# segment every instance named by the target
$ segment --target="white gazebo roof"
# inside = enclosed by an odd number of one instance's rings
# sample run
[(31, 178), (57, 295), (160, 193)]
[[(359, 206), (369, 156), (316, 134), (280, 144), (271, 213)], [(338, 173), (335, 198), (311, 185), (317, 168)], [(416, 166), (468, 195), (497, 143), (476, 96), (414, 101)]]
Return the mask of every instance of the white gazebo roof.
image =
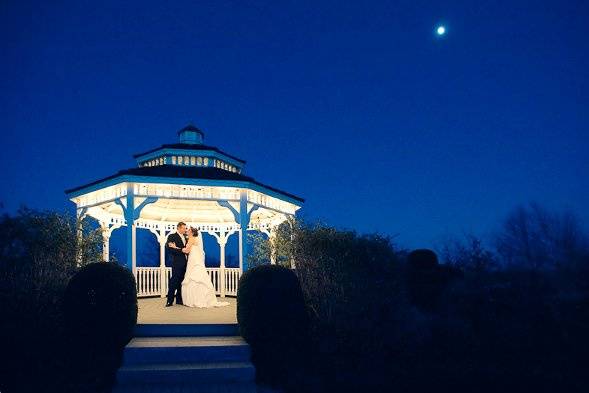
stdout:
[(232, 210), (228, 208), (227, 203), (238, 210), (242, 191), (247, 193), (248, 209), (255, 208), (250, 217), (250, 225), (270, 227), (290, 215), (294, 215), (304, 202), (302, 198), (261, 183), (243, 174), (245, 161), (229, 155), (214, 147), (203, 145), (204, 133), (193, 125), (189, 125), (178, 131), (180, 143), (163, 145), (158, 148), (134, 156), (137, 161), (137, 167), (122, 170), (111, 176), (66, 191), (67, 196), (80, 208), (85, 209), (85, 213), (103, 222), (109, 222), (113, 219), (124, 219), (124, 205), (128, 188), (132, 187), (137, 206), (147, 198), (157, 199), (145, 205), (136, 219), (166, 223), (174, 223), (187, 220), (195, 224), (235, 225), (236, 221)]

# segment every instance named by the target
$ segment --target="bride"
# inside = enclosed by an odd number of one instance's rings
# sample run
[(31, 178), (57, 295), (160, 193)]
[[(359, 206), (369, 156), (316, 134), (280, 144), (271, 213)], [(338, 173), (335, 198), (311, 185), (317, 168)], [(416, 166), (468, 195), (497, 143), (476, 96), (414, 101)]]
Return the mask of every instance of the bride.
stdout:
[(205, 308), (227, 306), (229, 302), (221, 302), (217, 300), (214, 287), (208, 274), (205, 267), (205, 256), (202, 239), (197, 228), (191, 227), (188, 232), (188, 240), (185, 247), (182, 251), (188, 254), (187, 266), (185, 276), (182, 282), (182, 299), (185, 306), (192, 307)]

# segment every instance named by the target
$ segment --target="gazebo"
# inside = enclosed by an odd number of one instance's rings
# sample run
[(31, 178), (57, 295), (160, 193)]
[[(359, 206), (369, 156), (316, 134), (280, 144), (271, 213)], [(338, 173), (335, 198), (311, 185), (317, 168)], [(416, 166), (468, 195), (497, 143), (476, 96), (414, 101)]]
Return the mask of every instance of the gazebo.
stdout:
[[(261, 231), (272, 239), (276, 227), (295, 214), (304, 202), (302, 198), (261, 183), (244, 174), (245, 161), (224, 152), (215, 147), (204, 145), (204, 132), (193, 125), (189, 125), (178, 131), (179, 142), (174, 144), (167, 144), (134, 156), (137, 167), (122, 170), (111, 176), (66, 191), (68, 198), (76, 204), (77, 217), (81, 220), (87, 216), (95, 218), (101, 226), (103, 237), (103, 260), (109, 262), (109, 240), (113, 231), (124, 226), (126, 234), (126, 267), (132, 270), (136, 278), (138, 296), (164, 296), (167, 291), (167, 284), (171, 269), (165, 266), (165, 247), (167, 236), (176, 230), (176, 223), (183, 221), (215, 237), (219, 246), (220, 267), (206, 268), (218, 293), (222, 297), (236, 295), (239, 278), (247, 268), (247, 231)], [(136, 228), (147, 229), (155, 235), (160, 246), (159, 267), (137, 267)], [(225, 245), (232, 234), (238, 235), (239, 268), (225, 268)], [(275, 263), (275, 256), (272, 252), (271, 263)]]

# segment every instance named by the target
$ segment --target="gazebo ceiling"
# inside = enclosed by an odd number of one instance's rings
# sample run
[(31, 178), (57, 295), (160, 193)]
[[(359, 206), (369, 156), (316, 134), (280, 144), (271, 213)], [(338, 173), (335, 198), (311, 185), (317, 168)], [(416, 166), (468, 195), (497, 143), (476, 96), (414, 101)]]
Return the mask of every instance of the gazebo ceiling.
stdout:
[[(234, 218), (231, 212), (227, 208), (220, 206), (216, 201), (192, 200), (178, 200), (161, 198), (157, 201), (147, 205), (142, 209), (140, 217), (142, 219), (157, 221), (174, 222), (185, 221), (211, 223), (226, 223), (233, 222)], [(123, 217), (123, 212), (121, 206), (114, 202), (109, 202), (99, 207), (105, 214), (112, 216)]]
[[(141, 211), (141, 215), (139, 219), (162, 222), (176, 223), (182, 221), (194, 223), (213, 224), (231, 224), (235, 222), (233, 214), (226, 207), (220, 206), (216, 201), (199, 201), (181, 200), (161, 199), (153, 203), (149, 204)], [(104, 220), (107, 217), (115, 217), (123, 219), (122, 207), (114, 202), (108, 202), (102, 205), (92, 207), (88, 213), (98, 219)], [(284, 217), (284, 213), (262, 208), (252, 212), (250, 222), (254, 223), (258, 222), (267, 223)], [(235, 203), (232, 203), (237, 210), (239, 206)]]

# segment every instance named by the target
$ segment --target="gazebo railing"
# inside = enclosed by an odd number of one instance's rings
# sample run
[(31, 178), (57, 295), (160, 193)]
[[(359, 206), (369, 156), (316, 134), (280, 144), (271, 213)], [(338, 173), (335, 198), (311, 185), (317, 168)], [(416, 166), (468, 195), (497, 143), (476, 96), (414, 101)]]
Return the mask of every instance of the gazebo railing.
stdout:
[[(162, 268), (158, 267), (137, 267), (134, 272), (136, 280), (137, 296), (140, 297), (161, 296), (162, 297), (166, 296), (168, 289), (168, 282), (172, 269), (169, 267)], [(206, 268), (208, 274), (211, 279), (217, 295), (226, 296), (236, 296), (239, 279), (242, 271), (238, 268)], [(223, 269), (224, 275), (221, 273)]]
[(241, 276), (241, 269), (237, 268), (225, 268), (225, 295), (233, 296), (237, 296), (237, 292), (239, 280)]
[[(159, 267), (142, 267), (136, 269), (135, 274), (137, 294), (138, 297), (157, 296), (161, 295), (163, 289), (161, 283), (161, 271)], [(165, 280), (165, 281), (167, 285), (167, 280)]]

